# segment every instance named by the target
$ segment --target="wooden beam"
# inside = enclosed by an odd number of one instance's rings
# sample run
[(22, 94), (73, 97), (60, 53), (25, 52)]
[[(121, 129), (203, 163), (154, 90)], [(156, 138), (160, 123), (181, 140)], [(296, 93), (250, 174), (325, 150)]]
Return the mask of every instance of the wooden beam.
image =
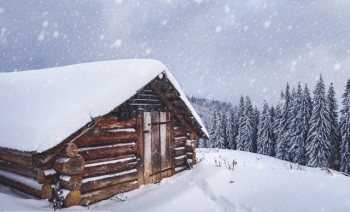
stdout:
[(136, 155), (138, 162), (138, 168), (137, 166), (138, 174), (138, 183), (139, 185), (143, 185), (144, 183), (144, 148), (143, 129), (143, 112), (141, 111), (138, 116), (137, 119), (137, 123), (136, 127), (137, 133), (137, 151)]
[(84, 170), (80, 175), (84, 178), (92, 177), (96, 176), (101, 175), (118, 172), (127, 170), (131, 169), (136, 168), (137, 164), (137, 163), (136, 159), (130, 159), (132, 160), (128, 160), (114, 163), (100, 165), (94, 166), (86, 166)]
[(137, 146), (135, 145), (123, 145), (125, 146), (108, 147), (104, 147), (93, 149), (83, 150), (78, 153), (86, 160), (93, 160), (102, 158), (115, 157), (124, 155), (135, 154), (137, 149)]
[(92, 133), (86, 134), (75, 141), (75, 143), (79, 148), (84, 147), (94, 147), (105, 145), (110, 145), (124, 143), (135, 142), (137, 139), (137, 133), (135, 132), (103, 132), (100, 134), (94, 134)]
[(156, 84), (157, 80), (155, 80), (150, 83), (150, 85), (151, 89), (158, 95), (163, 102), (168, 108), (177, 118), (186, 129), (193, 133), (196, 133), (192, 128), (186, 121), (183, 117), (182, 114), (179, 114), (176, 109), (177, 108), (174, 108), (172, 104), (164, 95), (164, 94), (159, 88)]
[(14, 150), (4, 149), (5, 148), (0, 148), (0, 160), (8, 161), (11, 162), (23, 165), (24, 166), (32, 167), (32, 154), (18, 151)]

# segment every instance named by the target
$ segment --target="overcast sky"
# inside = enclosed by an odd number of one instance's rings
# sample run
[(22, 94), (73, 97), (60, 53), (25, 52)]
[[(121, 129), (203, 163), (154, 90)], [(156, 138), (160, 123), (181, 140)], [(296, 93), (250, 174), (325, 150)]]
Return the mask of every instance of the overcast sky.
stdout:
[(237, 103), (240, 94), (247, 94), (260, 106), (264, 98), (274, 105), (288, 80), (294, 86), (298, 81), (308, 83), (310, 90), (314, 89), (315, 81), (321, 73), (328, 85), (332, 80), (335, 84), (338, 100), (345, 88), (345, 84), (350, 75), (350, 1), (346, 0), (284, 0), (190, 0), (186, 1), (164, 0), (101, 0), (62, 1), (52, 0), (39, 1), (0, 0), (0, 71), (8, 71), (34, 69), (103, 60), (131, 58), (149, 58), (161, 60), (175, 76), (187, 94)]

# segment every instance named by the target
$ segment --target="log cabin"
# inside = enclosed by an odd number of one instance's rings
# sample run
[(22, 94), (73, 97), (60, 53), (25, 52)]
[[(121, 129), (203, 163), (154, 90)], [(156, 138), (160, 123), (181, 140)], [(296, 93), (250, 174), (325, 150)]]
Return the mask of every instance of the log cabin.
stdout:
[(0, 183), (36, 197), (50, 200), (52, 196), (52, 186), (58, 183), (63, 190), (65, 207), (77, 205), (85, 206), (140, 187), (142, 185), (157, 182), (189, 168), (196, 164), (195, 146), (198, 138), (207, 138), (208, 134), (198, 115), (193, 108), (170, 72), (161, 62), (153, 60), (116, 60), (81, 64), (45, 69), (0, 74), (1, 121), (0, 126)]

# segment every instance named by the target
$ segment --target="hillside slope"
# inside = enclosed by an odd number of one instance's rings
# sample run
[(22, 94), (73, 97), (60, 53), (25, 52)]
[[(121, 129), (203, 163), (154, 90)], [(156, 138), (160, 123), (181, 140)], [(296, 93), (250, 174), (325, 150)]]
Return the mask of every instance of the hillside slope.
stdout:
[[(251, 153), (230, 150), (198, 149), (197, 154), (201, 161), (194, 169), (186, 171), (162, 181), (158, 184), (147, 185), (123, 195), (128, 199), (122, 202), (116, 197), (90, 206), (89, 210), (112, 211), (212, 211), (333, 211), (350, 211), (350, 178), (335, 172), (300, 166), (274, 158)], [(53, 210), (45, 200), (36, 200), (2, 186), (0, 186), (0, 197), (1, 201), (0, 210)], [(88, 209), (80, 206), (61, 210), (63, 211), (74, 210), (79, 211)], [(231, 163), (234, 159), (237, 163), (233, 171)]]

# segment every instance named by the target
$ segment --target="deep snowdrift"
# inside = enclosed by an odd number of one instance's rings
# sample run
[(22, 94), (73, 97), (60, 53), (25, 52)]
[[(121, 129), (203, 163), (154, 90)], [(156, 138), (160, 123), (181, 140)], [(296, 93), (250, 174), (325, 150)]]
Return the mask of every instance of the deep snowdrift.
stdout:
[[(115, 197), (90, 206), (90, 210), (109, 211), (215, 211), (333, 211), (350, 211), (350, 178), (333, 171), (329, 172), (320, 169), (304, 167), (274, 158), (246, 152), (227, 150), (197, 149), (197, 156), (204, 159), (193, 169), (184, 172), (162, 181), (158, 184), (147, 185), (133, 191), (124, 194), (127, 198), (126, 202), (121, 202)], [(34, 199), (1, 186), (0, 191), (0, 210), (52, 210), (47, 201)], [(79, 211), (88, 209), (80, 206), (62, 210), (66, 211), (71, 210)], [(231, 165), (233, 160), (238, 162), (233, 171), (227, 168), (227, 164)], [(217, 164), (221, 163), (221, 167), (216, 167), (215, 160)]]

